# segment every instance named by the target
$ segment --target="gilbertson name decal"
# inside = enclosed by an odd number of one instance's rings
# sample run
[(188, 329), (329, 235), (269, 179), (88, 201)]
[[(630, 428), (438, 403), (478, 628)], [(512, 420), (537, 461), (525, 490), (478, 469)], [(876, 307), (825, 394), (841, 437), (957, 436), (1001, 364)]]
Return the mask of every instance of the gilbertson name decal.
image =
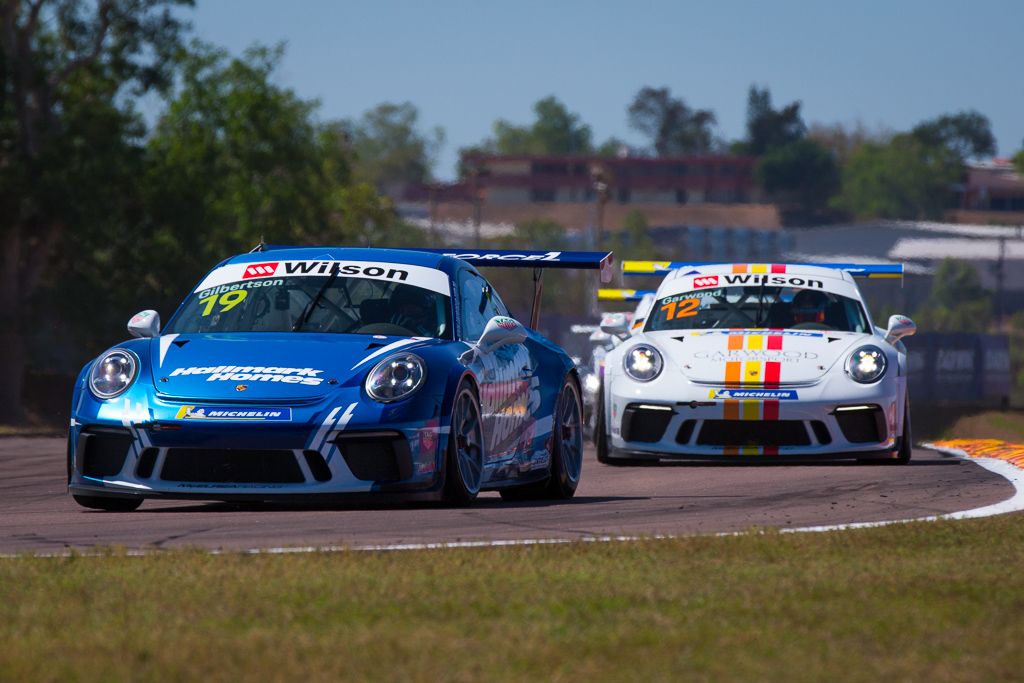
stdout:
[(176, 368), (169, 376), (202, 375), (209, 375), (206, 381), (239, 381), (262, 382), (275, 382), (313, 386), (321, 385), (323, 378), (317, 376), (325, 371), (309, 368), (265, 367), (260, 366), (218, 366), (214, 367), (198, 367)]

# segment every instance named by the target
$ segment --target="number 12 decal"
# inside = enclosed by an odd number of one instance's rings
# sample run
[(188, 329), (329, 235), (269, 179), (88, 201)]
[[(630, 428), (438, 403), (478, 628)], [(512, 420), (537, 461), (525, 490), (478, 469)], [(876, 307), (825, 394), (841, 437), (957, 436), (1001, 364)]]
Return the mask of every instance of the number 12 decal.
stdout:
[(666, 319), (668, 321), (679, 318), (696, 316), (700, 303), (700, 299), (696, 298), (689, 298), (678, 301), (673, 301), (661, 306), (660, 310), (667, 312)]

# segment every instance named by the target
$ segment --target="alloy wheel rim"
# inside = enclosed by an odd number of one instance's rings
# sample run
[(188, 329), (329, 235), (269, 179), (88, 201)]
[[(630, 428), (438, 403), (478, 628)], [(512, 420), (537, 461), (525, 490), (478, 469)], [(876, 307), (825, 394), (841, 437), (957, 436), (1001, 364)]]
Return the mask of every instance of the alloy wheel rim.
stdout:
[(456, 441), (456, 458), (460, 476), (464, 486), (471, 495), (479, 491), (482, 477), (483, 455), (482, 435), (479, 414), (475, 402), (469, 392), (460, 394), (456, 407), (456, 418), (453, 422), (453, 428)]
[(578, 401), (572, 400), (576, 395), (574, 389), (570, 388), (563, 392), (558, 421), (558, 432), (561, 458), (567, 477), (574, 482), (578, 481), (581, 473), (583, 452), (581, 416), (578, 407)]

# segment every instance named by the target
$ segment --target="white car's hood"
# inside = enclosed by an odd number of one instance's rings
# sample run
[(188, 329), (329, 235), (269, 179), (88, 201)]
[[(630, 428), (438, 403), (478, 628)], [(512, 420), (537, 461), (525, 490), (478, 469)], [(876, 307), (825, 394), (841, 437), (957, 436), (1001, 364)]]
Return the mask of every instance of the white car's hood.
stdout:
[(666, 371), (678, 371), (692, 381), (711, 384), (776, 385), (806, 385), (818, 381), (838, 362), (843, 362), (853, 348), (876, 340), (872, 335), (857, 333), (796, 330), (733, 329), (729, 330), (683, 330), (648, 332), (643, 335), (658, 346), (667, 357)]

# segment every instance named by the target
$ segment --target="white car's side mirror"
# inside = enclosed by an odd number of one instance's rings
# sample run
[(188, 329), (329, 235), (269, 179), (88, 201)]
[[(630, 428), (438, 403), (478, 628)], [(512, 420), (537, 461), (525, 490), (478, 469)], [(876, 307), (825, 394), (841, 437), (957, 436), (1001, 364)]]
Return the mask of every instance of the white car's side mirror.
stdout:
[(133, 337), (146, 338), (152, 338), (159, 335), (160, 327), (160, 317), (157, 311), (153, 310), (145, 310), (138, 313), (130, 319), (127, 325), (127, 329)]
[(904, 337), (914, 335), (916, 331), (916, 324), (909, 318), (902, 315), (892, 315), (889, 319), (885, 340), (892, 345)]
[(519, 344), (526, 340), (527, 336), (526, 330), (521, 323), (512, 318), (504, 316), (495, 316), (488, 321), (481, 336), (476, 345), (481, 352), (488, 353), (508, 345)]
[(623, 339), (629, 336), (630, 332), (629, 322), (625, 313), (610, 313), (605, 315), (601, 320), (600, 329), (607, 334)]

